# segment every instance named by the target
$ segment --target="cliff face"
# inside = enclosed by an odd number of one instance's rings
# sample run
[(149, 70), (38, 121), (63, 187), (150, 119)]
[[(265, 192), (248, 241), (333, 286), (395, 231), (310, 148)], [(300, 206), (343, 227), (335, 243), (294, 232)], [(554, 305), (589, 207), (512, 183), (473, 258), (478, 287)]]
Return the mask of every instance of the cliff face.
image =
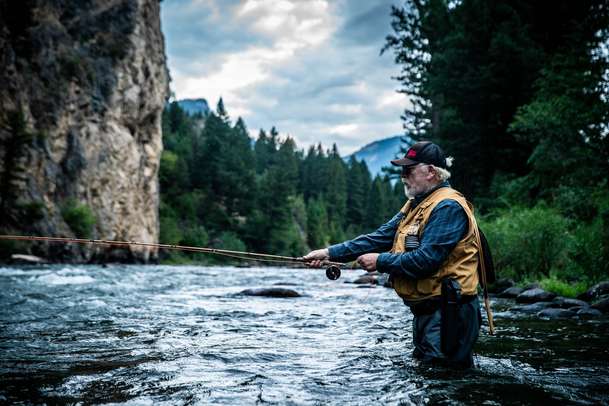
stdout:
[[(168, 92), (168, 74), (166, 66), (158, 0), (42, 0), (16, 1), (0, 0), (0, 168), (0, 232), (157, 242), (158, 238), (158, 213), (159, 197), (157, 176), (162, 145), (161, 134), (161, 114)], [(28, 243), (20, 246), (2, 246), (3, 251), (27, 251), (56, 260), (106, 260), (147, 261), (156, 257), (156, 252), (148, 249), (112, 250), (106, 248)]]

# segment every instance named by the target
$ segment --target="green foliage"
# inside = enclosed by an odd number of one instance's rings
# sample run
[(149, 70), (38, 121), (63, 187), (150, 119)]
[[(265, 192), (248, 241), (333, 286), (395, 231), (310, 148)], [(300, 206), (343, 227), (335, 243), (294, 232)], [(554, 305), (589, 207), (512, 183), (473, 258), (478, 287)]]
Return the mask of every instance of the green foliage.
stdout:
[(591, 283), (595, 283), (606, 279), (609, 274), (609, 211), (603, 210), (590, 224), (582, 223), (575, 231), (576, 242), (574, 259), (582, 270), (582, 275)]
[(179, 226), (177, 216), (174, 210), (169, 207), (162, 201), (160, 211), (160, 234), (159, 239), (161, 243), (166, 244), (179, 245), (183, 238), (183, 234)]
[(209, 237), (207, 232), (203, 226), (199, 225), (193, 225), (195, 226), (188, 227), (184, 230), (184, 234), (183, 239), (179, 242), (183, 245), (198, 247), (206, 247), (209, 241)]
[(217, 248), (236, 251), (246, 251), (247, 249), (245, 244), (234, 232), (226, 231), (221, 233), (218, 240), (216, 244), (215, 244)]
[(608, 173), (609, 142), (603, 134), (604, 123), (609, 122), (606, 72), (609, 64), (597, 47), (609, 40), (609, 9), (596, 2), (560, 0), (552, 4), (551, 11), (544, 2), (529, 2), (466, 0), (457, 2), (408, 0), (403, 7), (392, 7), (392, 35), (388, 36), (384, 51), (392, 50), (401, 72), (397, 79), (412, 102), (402, 116), (408, 133), (418, 139), (427, 138), (438, 142), (455, 160), (452, 182), (467, 196), (487, 197), (496, 171), (523, 177), (533, 167), (535, 180), (531, 194), (546, 193), (546, 187), (563, 182), (561, 175), (569, 175), (576, 180), (580, 171), (573, 171), (584, 156), (591, 157), (589, 167), (598, 167), (601, 173)]
[(178, 156), (173, 152), (168, 150), (162, 151), (161, 160), (159, 174), (159, 181), (163, 184), (170, 184), (176, 178), (177, 172), (177, 168)]
[[(220, 99), (216, 112), (203, 119), (189, 116), (174, 102), (163, 111), (163, 142), (165, 149), (162, 156), (159, 177), (161, 196), (160, 218), (162, 243), (203, 246), (210, 244), (219, 248), (298, 256), (308, 250), (345, 240), (348, 228), (350, 236), (370, 229), (368, 213), (373, 211), (380, 222), (392, 217), (403, 203), (403, 193), (392, 188), (388, 178), (378, 179), (374, 190), (369, 171), (364, 163), (353, 162), (346, 164), (340, 156), (337, 147), (324, 151), (321, 145), (312, 146), (305, 158), (291, 137), (281, 137), (274, 126), (268, 133), (261, 129), (253, 149), (244, 120), (238, 118), (233, 126), (224, 104)], [(169, 254), (165, 261), (174, 261), (196, 259), (192, 256)], [(369, 207), (368, 195), (377, 192), (387, 194), (374, 202), (374, 207)], [(205, 260), (220, 263), (223, 259), (213, 258)]]
[(609, 9), (602, 2), (558, 0), (550, 8), (543, 2), (465, 0), (456, 2), (407, 0), (403, 7), (392, 7), (392, 35), (388, 36), (384, 51), (392, 50), (401, 71), (397, 79), (412, 102), (402, 117), (408, 133), (418, 139), (432, 139), (456, 159), (451, 183), (477, 203), (478, 213), (484, 213), (483, 227), (492, 246), (499, 273), (523, 281), (542, 277), (546, 286), (570, 295), (586, 284), (606, 278), (609, 273), (609, 191), (609, 141), (607, 124), (609, 120), (609, 59), (606, 54), (606, 45), (609, 40)]
[(323, 200), (319, 199), (310, 199), (307, 208), (307, 240), (308, 246), (314, 248), (327, 246), (330, 242), (327, 211)]
[(61, 212), (63, 218), (66, 223), (78, 238), (92, 238), (93, 229), (97, 221), (91, 209), (85, 204), (80, 203), (74, 199), (68, 199), (63, 205)]
[(583, 282), (570, 283), (563, 280), (559, 279), (555, 276), (550, 276), (550, 277), (541, 279), (539, 283), (542, 288), (547, 291), (552, 292), (560, 296), (575, 298), (576, 297), (587, 290), (587, 284)]
[(536, 277), (547, 276), (553, 271), (564, 274), (572, 270), (574, 265), (570, 259), (574, 252), (575, 239), (571, 232), (571, 222), (564, 218), (554, 209), (539, 205), (531, 209), (519, 207), (515, 207), (503, 212), (494, 219), (481, 222), (481, 227), (491, 242), (496, 265), (500, 273), (510, 269), (511, 275), (505, 275), (520, 280), (528, 276)]

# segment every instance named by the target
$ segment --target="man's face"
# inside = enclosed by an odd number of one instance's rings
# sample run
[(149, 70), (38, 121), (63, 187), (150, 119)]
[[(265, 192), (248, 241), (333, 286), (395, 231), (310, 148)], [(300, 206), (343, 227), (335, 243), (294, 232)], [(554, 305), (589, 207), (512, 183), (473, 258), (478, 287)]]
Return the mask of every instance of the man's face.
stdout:
[(434, 175), (430, 173), (429, 166), (430, 165), (420, 164), (408, 167), (404, 166), (402, 168), (401, 179), (405, 188), (405, 193), (408, 198), (412, 198), (422, 193), (425, 193), (430, 187), (430, 180)]

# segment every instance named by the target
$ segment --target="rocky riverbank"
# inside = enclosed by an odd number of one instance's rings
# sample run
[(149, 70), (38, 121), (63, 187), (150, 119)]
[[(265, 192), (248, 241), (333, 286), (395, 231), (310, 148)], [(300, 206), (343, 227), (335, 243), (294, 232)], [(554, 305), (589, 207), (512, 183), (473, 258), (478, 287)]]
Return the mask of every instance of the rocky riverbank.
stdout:
[[(504, 311), (498, 312), (494, 315), (499, 318), (510, 318), (525, 315), (535, 316), (548, 319), (565, 318), (590, 318), (601, 317), (609, 312), (609, 281), (598, 283), (576, 298), (566, 298), (540, 288), (538, 284), (534, 284), (524, 287), (513, 286), (513, 282), (503, 280), (499, 285), (506, 288), (493, 290), (493, 295), (499, 298), (515, 300), (513, 304)], [(504, 287), (511, 284), (512, 286)]]
[[(576, 298), (563, 297), (542, 289), (537, 282), (524, 287), (518, 287), (513, 280), (502, 279), (497, 281), (489, 290), (491, 298), (510, 299), (507, 303), (507, 308), (495, 312), (496, 318), (510, 318), (535, 316), (544, 319), (571, 318), (591, 318), (602, 317), (609, 312), (609, 281), (601, 282), (593, 286)], [(391, 287), (386, 274), (371, 273), (361, 275), (352, 280), (345, 282), (360, 285), (376, 285)]]

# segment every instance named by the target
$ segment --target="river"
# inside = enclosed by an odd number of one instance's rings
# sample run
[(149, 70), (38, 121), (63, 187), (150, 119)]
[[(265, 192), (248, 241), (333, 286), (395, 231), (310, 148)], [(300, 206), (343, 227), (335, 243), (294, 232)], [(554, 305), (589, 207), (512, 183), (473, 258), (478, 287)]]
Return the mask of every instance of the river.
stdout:
[[(609, 404), (609, 319), (551, 321), (525, 317), (496, 319), (497, 334), (490, 337), (485, 323), (476, 349), (475, 370), (460, 372), (419, 365), (410, 358), (412, 316), (391, 289), (348, 284), (362, 271), (344, 271), (340, 280), (328, 281), (323, 270), (281, 268), (117, 265), (87, 266), (54, 265), (34, 267), (0, 267), (0, 403), (21, 404), (88, 404), (111, 403), (140, 405), (213, 404), (229, 405), (278, 404), (287, 405), (368, 404), (477, 404), (494, 405), (533, 404)], [(304, 296), (296, 298), (248, 297), (239, 294), (243, 289), (274, 286), (292, 288)], [(499, 312), (511, 303), (493, 298), (493, 307)]]

